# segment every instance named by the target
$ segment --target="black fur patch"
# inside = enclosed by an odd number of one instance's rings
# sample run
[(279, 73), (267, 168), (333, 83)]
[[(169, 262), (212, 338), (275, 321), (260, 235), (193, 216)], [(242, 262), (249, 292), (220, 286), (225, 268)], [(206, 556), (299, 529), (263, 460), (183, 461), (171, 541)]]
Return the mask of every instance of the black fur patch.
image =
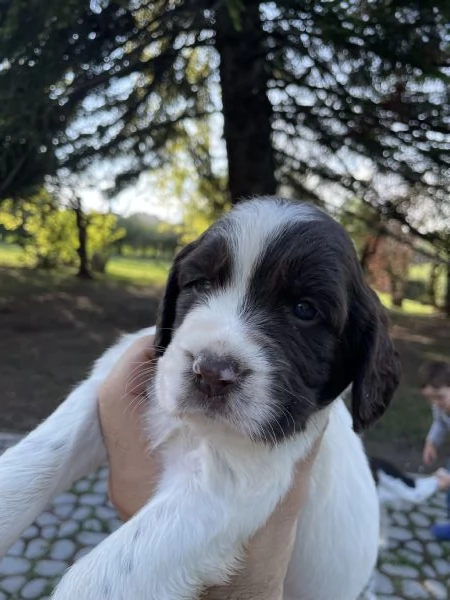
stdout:
[[(316, 218), (288, 224), (274, 235), (254, 266), (241, 309), (241, 317), (248, 323), (251, 334), (263, 349), (274, 368), (270, 391), (279, 409), (260, 436), (282, 438), (304, 428), (309, 417), (335, 399), (353, 381), (352, 412), (355, 430), (359, 431), (369, 425), (385, 411), (398, 384), (400, 373), (399, 362), (389, 336), (386, 312), (375, 294), (366, 283), (351, 240), (342, 226), (318, 210)], [(158, 348), (161, 354), (170, 342), (172, 330), (177, 328), (191, 308), (230, 282), (234, 266), (232, 253), (225, 231), (233, 222), (226, 219), (218, 226), (214, 226), (198, 240), (182, 251), (175, 261), (166, 289), (157, 336)], [(293, 311), (299, 302), (306, 302), (317, 311), (317, 318), (302, 321)], [(201, 288), (205, 280), (209, 281), (207, 291)]]

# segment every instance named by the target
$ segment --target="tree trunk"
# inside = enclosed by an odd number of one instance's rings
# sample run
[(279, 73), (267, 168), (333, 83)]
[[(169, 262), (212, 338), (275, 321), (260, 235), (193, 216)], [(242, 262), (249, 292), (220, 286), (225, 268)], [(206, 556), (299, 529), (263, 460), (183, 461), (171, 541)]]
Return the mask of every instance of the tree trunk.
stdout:
[(446, 268), (446, 284), (445, 305), (445, 314), (449, 319), (450, 317), (450, 262), (448, 262)]
[(391, 291), (392, 303), (394, 307), (402, 308), (404, 298), (405, 290), (405, 282), (402, 278), (388, 270), (387, 270), (390, 280)]
[(108, 261), (108, 257), (104, 255), (100, 255), (102, 254), (99, 252), (97, 252), (93, 254), (91, 261), (91, 267), (93, 272), (98, 273), (104, 274), (106, 271), (106, 266)]
[(376, 236), (370, 236), (365, 243), (361, 254), (360, 263), (363, 271), (366, 276), (369, 273), (370, 261), (377, 251), (382, 236), (379, 232)]
[(241, 13), (239, 23), (236, 28), (231, 19), (225, 1), (216, 12), (216, 47), (220, 55), (220, 70), (224, 123), (224, 135), (228, 157), (229, 187), (232, 203), (256, 195), (268, 195), (276, 193), (275, 164), (272, 142), (272, 107), (268, 98), (268, 79), (265, 44), (259, 9), (259, 2), (247, 1)]
[(439, 270), (440, 266), (439, 263), (432, 263), (431, 266), (430, 273), (427, 286), (427, 294), (429, 303), (434, 307), (437, 307), (436, 288), (437, 283), (439, 274)]
[(79, 270), (76, 276), (85, 279), (92, 279), (89, 267), (89, 263), (87, 251), (87, 224), (85, 216), (83, 212), (80, 199), (76, 197), (76, 202), (74, 206), (74, 211), (76, 216), (76, 220), (78, 235), (78, 239), (79, 245), (77, 249), (77, 253), (79, 257)]
[(400, 308), (402, 308), (404, 298), (403, 293), (401, 290), (396, 289), (393, 293), (392, 296), (392, 302), (393, 306)]

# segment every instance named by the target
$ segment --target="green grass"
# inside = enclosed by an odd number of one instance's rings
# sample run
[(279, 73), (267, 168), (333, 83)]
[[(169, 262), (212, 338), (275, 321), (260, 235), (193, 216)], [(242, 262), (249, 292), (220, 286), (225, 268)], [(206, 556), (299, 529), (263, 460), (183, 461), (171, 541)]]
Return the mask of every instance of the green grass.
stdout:
[(136, 259), (121, 257), (114, 257), (108, 262), (107, 269), (107, 276), (118, 281), (130, 283), (134, 285), (155, 285), (160, 286), (164, 285), (169, 269), (169, 263), (166, 261), (146, 259)]
[[(72, 268), (67, 268), (52, 270), (35, 269), (31, 268), (22, 249), (17, 246), (0, 243), (0, 295), (5, 296), (23, 293), (38, 292), (43, 289), (61, 289), (70, 286), (77, 271)], [(106, 275), (95, 276), (94, 285), (100, 285), (104, 282), (122, 285), (162, 287), (166, 280), (170, 264), (166, 261), (143, 258), (128, 258), (116, 256), (111, 258), (107, 265)]]
[(380, 299), (383, 304), (391, 311), (405, 314), (416, 315), (423, 315), (423, 316), (435, 314), (436, 311), (434, 307), (420, 303), (420, 302), (408, 299), (404, 300), (401, 308), (395, 307), (392, 303), (392, 299), (390, 295), (385, 293), (377, 292)]
[(23, 250), (19, 246), (8, 244), (0, 243), (0, 266), (9, 267), (18, 267), (27, 265), (27, 261)]
[(392, 332), (396, 347), (400, 355), (402, 366), (402, 379), (392, 404), (390, 408), (379, 422), (368, 433), (368, 438), (381, 441), (390, 439), (398, 441), (402, 440), (414, 446), (421, 447), (431, 424), (431, 408), (420, 392), (419, 372), (421, 365), (425, 362), (435, 360), (449, 361), (450, 321), (442, 317), (423, 314), (410, 314), (406, 312), (391, 312)]

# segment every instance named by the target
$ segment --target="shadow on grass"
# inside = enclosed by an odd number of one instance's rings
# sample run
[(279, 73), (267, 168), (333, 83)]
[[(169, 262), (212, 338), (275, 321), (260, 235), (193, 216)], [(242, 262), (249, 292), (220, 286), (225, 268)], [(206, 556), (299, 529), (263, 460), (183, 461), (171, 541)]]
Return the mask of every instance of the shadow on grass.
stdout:
[(112, 279), (106, 276), (90, 281), (78, 279), (73, 271), (54, 272), (22, 268), (0, 268), (0, 379), (2, 383), (0, 419), (0, 430), (13, 431), (25, 431), (33, 427), (55, 409), (77, 382), (84, 377), (95, 359), (124, 332), (134, 331), (154, 324), (162, 286), (156, 284), (137, 285), (129, 281)]
[(143, 275), (132, 273), (121, 272), (118, 268), (107, 274), (96, 274), (92, 280), (87, 281), (76, 277), (76, 270), (72, 269), (56, 270), (47, 270), (24, 267), (0, 267), (0, 298), (15, 298), (43, 292), (71, 291), (79, 291), (85, 289), (109, 289), (113, 291), (117, 289), (128, 290), (132, 292), (143, 287), (158, 290), (164, 285), (167, 275), (167, 266), (163, 262), (157, 268)]

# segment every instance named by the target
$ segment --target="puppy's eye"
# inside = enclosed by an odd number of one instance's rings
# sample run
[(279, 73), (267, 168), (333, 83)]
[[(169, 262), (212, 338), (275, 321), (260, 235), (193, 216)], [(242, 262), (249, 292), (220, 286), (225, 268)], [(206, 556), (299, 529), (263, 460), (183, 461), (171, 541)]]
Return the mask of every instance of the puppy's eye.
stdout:
[(211, 282), (209, 280), (205, 279), (198, 279), (193, 281), (192, 281), (185, 285), (185, 288), (190, 289), (195, 292), (197, 293), (206, 292), (210, 290), (212, 286)]
[(316, 309), (309, 302), (303, 301), (294, 306), (294, 313), (296, 317), (303, 321), (311, 321), (315, 319), (318, 314)]

